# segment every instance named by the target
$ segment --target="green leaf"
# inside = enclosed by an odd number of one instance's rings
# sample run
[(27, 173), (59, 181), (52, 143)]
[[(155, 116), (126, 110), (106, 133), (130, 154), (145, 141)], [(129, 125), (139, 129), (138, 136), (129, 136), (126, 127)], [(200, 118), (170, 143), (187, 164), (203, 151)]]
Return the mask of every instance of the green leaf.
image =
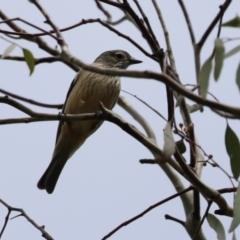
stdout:
[(4, 52), (1, 57), (1, 59), (3, 59), (7, 56), (13, 51), (16, 46), (15, 44), (12, 44), (8, 46)]
[(223, 27), (240, 27), (240, 17), (237, 15), (236, 17), (232, 19), (227, 22), (222, 24)]
[(214, 75), (214, 79), (217, 81), (220, 75), (222, 68), (223, 64), (224, 56), (225, 49), (224, 48), (223, 41), (221, 39), (217, 38), (215, 41), (215, 62)]
[(167, 122), (167, 123), (164, 129), (164, 140), (163, 153), (166, 157), (170, 157), (173, 153), (174, 155), (175, 149), (175, 145), (176, 147), (173, 135), (171, 126), (170, 122)]
[(240, 91), (240, 62), (237, 69), (236, 78), (236, 82), (239, 89)]
[(211, 57), (206, 60), (206, 61), (203, 65), (200, 71), (199, 78), (200, 89), (200, 93), (204, 99), (205, 98), (206, 98), (209, 82), (209, 79), (212, 67), (212, 59)]
[(35, 65), (35, 62), (33, 54), (27, 49), (23, 48), (22, 50), (23, 50), (24, 57), (26, 62), (28, 66), (30, 71), (30, 75), (33, 73)]
[(235, 179), (238, 179), (240, 172), (240, 145), (239, 140), (237, 136), (227, 123), (227, 126), (225, 134), (225, 144), (227, 152), (230, 158), (232, 172)]
[(180, 153), (183, 154), (186, 152), (186, 147), (183, 139), (182, 139), (178, 141), (176, 141), (176, 145)]
[(240, 51), (240, 45), (236, 47), (231, 50), (224, 55), (224, 57), (225, 59), (235, 54)]
[(215, 229), (214, 230), (217, 234), (217, 239), (220, 240), (225, 240), (226, 238), (225, 232), (224, 228), (222, 224), (218, 218), (212, 214), (209, 213), (207, 216), (207, 220), (211, 228)]
[(230, 232), (234, 231), (239, 224), (240, 222), (240, 184), (239, 182), (238, 186), (234, 201), (234, 207), (233, 212), (234, 214), (229, 231)]
[(237, 240), (235, 232), (233, 232), (232, 240)]

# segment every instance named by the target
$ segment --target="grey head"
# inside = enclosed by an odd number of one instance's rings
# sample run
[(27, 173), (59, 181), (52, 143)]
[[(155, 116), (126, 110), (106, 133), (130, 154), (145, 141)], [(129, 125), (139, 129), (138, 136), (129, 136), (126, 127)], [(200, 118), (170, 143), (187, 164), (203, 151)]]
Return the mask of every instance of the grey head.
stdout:
[(142, 62), (142, 61), (135, 59), (128, 53), (126, 51), (120, 50), (110, 50), (112, 51), (107, 51), (102, 53), (99, 57), (98, 56), (94, 62), (95, 63), (99, 63), (105, 65), (106, 67), (113, 68), (125, 69), (129, 66), (133, 64), (137, 64)]

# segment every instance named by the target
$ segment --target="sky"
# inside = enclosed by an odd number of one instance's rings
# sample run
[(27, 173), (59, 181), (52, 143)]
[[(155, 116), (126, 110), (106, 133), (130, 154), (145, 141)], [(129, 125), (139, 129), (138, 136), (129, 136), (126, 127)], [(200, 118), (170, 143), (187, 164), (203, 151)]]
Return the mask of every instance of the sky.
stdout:
[[(140, 165), (139, 160), (145, 158), (152, 158), (151, 152), (113, 123), (105, 122), (97, 132), (92, 135), (67, 163), (61, 175), (54, 193), (50, 195), (36, 187), (37, 182), (49, 164), (54, 147), (58, 122), (40, 122), (42, 123), (18, 124), (1, 126), (0, 151), (1, 166), (0, 171), (0, 198), (13, 207), (21, 208), (40, 225), (44, 225), (47, 232), (55, 239), (100, 239), (120, 224), (138, 214), (153, 204), (175, 193), (175, 189), (160, 168), (154, 165)], [(26, 63), (0, 60), (0, 88), (37, 101), (54, 104), (63, 103), (69, 86), (76, 73), (61, 63), (43, 64), (36, 66), (34, 73), (30, 76)], [(120, 49), (127, 51), (134, 57), (143, 60), (142, 64), (132, 66), (128, 69), (160, 71), (158, 65), (149, 59), (130, 43), (114, 34), (97, 23), (92, 23), (63, 33), (71, 53), (87, 63), (93, 62), (98, 55), (107, 50)], [(184, 221), (184, 212), (179, 197), (162, 205), (114, 234), (110, 239), (116, 240), (149, 239), (190, 239), (181, 225), (164, 219), (164, 215), (169, 214)], [(159, 4), (169, 32), (178, 72), (183, 84), (196, 84), (195, 76), (193, 52), (189, 35), (178, 1), (158, 0)], [(192, 114), (196, 135), (203, 149), (215, 159), (227, 172), (231, 173), (229, 161), (224, 142), (226, 120), (216, 115), (205, 106), (203, 113), (197, 112)], [(40, 2), (60, 28), (66, 27), (84, 19), (105, 17), (96, 6), (94, 1), (48, 1), (44, 0)], [(164, 85), (153, 80), (122, 78), (122, 89), (138, 96), (167, 117), (167, 105)], [(224, 69), (217, 84), (211, 76), (210, 90), (221, 102), (238, 106), (240, 98), (235, 82), (236, 71), (239, 60), (239, 54), (224, 62)], [(207, 27), (218, 11), (218, 7), (224, 1), (216, 0), (209, 1), (191, 0), (184, 0), (198, 41)], [(45, 19), (37, 9), (27, 1), (1, 0), (0, 9), (11, 18), (20, 17), (50, 31), (50, 26), (43, 23)], [(19, 217), (10, 221), (3, 235), (3, 240), (28, 239), (42, 239), (41, 233), (23, 218)], [(155, 132), (159, 146), (163, 147), (163, 129), (166, 123), (148, 108), (133, 97), (121, 92), (124, 97), (148, 120)], [(219, 169), (208, 166), (203, 169), (202, 180), (210, 186), (216, 189), (231, 187), (229, 180)], [(139, 0), (151, 24), (162, 47), (166, 49), (163, 33), (153, 7), (151, 1)], [(150, 50), (138, 30), (130, 22), (124, 22), (115, 27), (120, 31), (130, 36), (148, 51)], [(0, 119), (27, 116), (9, 105), (0, 104)], [(217, 32), (216, 27), (204, 46), (201, 57), (203, 63), (211, 53)], [(26, 41), (13, 40), (21, 46), (30, 49), (36, 58), (49, 56), (35, 45)], [(240, 8), (240, 2), (234, 0), (224, 16), (224, 22), (236, 16)], [(140, 125), (117, 105), (113, 110), (126, 120), (143, 131)], [(216, 235), (206, 221), (202, 227), (207, 239), (216, 239)], [(239, 30), (224, 28), (221, 37), (239, 37)], [(8, 210), (0, 204), (0, 229), (3, 224)], [(35, 111), (57, 113), (58, 110), (46, 109), (23, 103)], [(240, 139), (239, 120), (228, 121)], [(113, 20), (118, 20), (123, 13), (112, 7), (106, 7), (112, 12)], [(232, 220), (228, 217), (218, 216), (224, 225), (226, 233)], [(9, 43), (0, 38), (0, 54), (8, 47)], [(226, 49), (228, 50), (239, 44), (239, 40), (226, 43)], [(231, 206), (233, 202), (233, 193), (223, 195)], [(201, 213), (204, 213), (207, 205), (205, 199), (201, 198)], [(21, 49), (17, 48), (10, 54), (22, 56)], [(33, 33), (38, 31), (20, 23), (18, 24)], [(176, 123), (183, 122), (176, 108)], [(46, 41), (54, 47), (56, 43), (47, 36)], [(214, 203), (210, 210), (211, 214), (218, 208)], [(239, 239), (240, 235), (239, 228), (236, 233)], [(186, 187), (190, 185), (182, 179)], [(133, 1), (128, 2), (135, 8)], [(231, 239), (231, 235), (227, 234), (227, 239)], [(13, 217), (19, 213), (11, 213)], [(188, 160), (188, 153), (184, 155)], [(1, 24), (1, 29), (5, 27)]]

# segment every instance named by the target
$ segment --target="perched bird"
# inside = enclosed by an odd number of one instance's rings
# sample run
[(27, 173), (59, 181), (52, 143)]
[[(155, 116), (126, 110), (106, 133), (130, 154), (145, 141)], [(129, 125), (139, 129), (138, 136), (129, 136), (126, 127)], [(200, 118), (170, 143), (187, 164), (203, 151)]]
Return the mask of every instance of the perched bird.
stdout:
[[(112, 109), (118, 100), (121, 86), (120, 77), (116, 76), (108, 76), (84, 70), (80, 70), (73, 81), (68, 92), (62, 112), (68, 114), (94, 113), (100, 110), (100, 101), (107, 109)], [(53, 152), (52, 159), (48, 167), (40, 179), (37, 185), (39, 189), (45, 189), (50, 194), (54, 191), (57, 181), (68, 159), (81, 147), (88, 137), (98, 129), (101, 125), (103, 121), (95, 120), (89, 120), (87, 121), (60, 121), (58, 127), (55, 148)], [(127, 52), (120, 50), (115, 50), (102, 53), (94, 62), (92, 65), (102, 68), (109, 68), (124, 69), (133, 64), (137, 64), (142, 62), (131, 57)]]

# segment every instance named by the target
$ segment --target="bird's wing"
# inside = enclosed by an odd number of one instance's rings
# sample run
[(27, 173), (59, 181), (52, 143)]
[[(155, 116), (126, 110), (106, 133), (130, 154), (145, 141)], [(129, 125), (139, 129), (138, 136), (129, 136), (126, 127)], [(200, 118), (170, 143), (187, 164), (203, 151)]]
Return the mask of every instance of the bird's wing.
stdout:
[[(61, 114), (65, 112), (65, 109), (66, 103), (70, 94), (76, 83), (80, 72), (81, 72), (81, 69), (77, 75), (76, 75), (71, 84), (68, 90), (64, 104), (62, 109)], [(57, 131), (55, 144), (57, 143), (61, 130), (62, 126), (64, 122), (64, 120), (60, 120), (58, 126)]]

